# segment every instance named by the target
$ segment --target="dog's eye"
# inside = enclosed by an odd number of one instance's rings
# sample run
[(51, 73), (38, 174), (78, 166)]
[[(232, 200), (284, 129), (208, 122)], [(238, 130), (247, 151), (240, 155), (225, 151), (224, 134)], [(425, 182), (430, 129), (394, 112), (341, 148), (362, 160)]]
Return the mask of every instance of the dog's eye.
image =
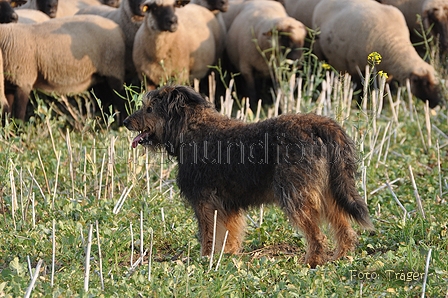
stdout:
[(146, 111), (147, 113), (151, 113), (152, 111), (152, 107), (148, 107)]

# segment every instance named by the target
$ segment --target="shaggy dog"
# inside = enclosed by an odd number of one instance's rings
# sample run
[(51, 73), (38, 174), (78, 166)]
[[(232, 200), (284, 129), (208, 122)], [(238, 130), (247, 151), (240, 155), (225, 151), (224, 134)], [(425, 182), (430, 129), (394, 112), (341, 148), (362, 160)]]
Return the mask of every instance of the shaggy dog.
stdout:
[(222, 248), (227, 230), (228, 236), (224, 252), (235, 253), (240, 252), (245, 230), (245, 211), (251, 206), (276, 202), (283, 210), (292, 224), (302, 231), (307, 241), (307, 250), (305, 261), (313, 268), (326, 262), (326, 238), (319, 227), (323, 219), (330, 224), (336, 243), (333, 259), (341, 257), (354, 248), (357, 241), (357, 235), (350, 225), (351, 218), (367, 229), (373, 229), (366, 204), (356, 189), (354, 175), (357, 169), (357, 156), (354, 143), (336, 122), (328, 118), (311, 114), (284, 115), (257, 123), (246, 123), (221, 115), (210, 104), (191, 88), (183, 86), (167, 86), (145, 94), (142, 108), (127, 118), (123, 124), (130, 130), (140, 132), (131, 143), (134, 148), (139, 144), (152, 148), (163, 146), (178, 162), (177, 183), (182, 194), (192, 206), (198, 221), (202, 255), (209, 255), (212, 251), (214, 228), (214, 214), (217, 209), (215, 241), (215, 251)]

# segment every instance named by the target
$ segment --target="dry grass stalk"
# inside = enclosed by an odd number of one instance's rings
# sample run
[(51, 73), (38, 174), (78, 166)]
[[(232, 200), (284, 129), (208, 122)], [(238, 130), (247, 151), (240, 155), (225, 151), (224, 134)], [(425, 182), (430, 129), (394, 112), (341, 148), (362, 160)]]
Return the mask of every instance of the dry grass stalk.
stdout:
[(52, 224), (52, 256), (51, 275), (51, 280), (50, 284), (53, 289), (54, 283), (55, 265), (55, 256), (56, 250), (55, 231), (55, 219), (53, 219)]
[(97, 243), (98, 247), (99, 263), (99, 271), (100, 275), (101, 289), (104, 290), (104, 280), (103, 276), (102, 259), (102, 255), (101, 251), (100, 240), (99, 227), (98, 220), (95, 221), (96, 225)]
[(29, 298), (39, 275), (40, 269), (42, 265), (43, 261), (44, 260), (40, 259), (37, 264), (35, 270), (35, 272), (31, 281), (28, 287), (24, 296), (24, 298)]
[(151, 281), (152, 263), (152, 259), (153, 241), (153, 230), (154, 229), (150, 228), (150, 246), (149, 251), (148, 268), (148, 281)]
[(421, 199), (419, 195), (416, 183), (414, 177), (411, 165), (409, 165), (409, 169), (411, 181), (414, 189), (414, 193), (416, 200), (418, 209), (424, 219), (426, 219), (425, 213), (422, 204)]
[(89, 288), (90, 267), (90, 259), (92, 240), (92, 234), (93, 226), (94, 225), (90, 224), (89, 228), (87, 245), (86, 252), (85, 266), (84, 283), (84, 292), (87, 293)]
[(220, 254), (215, 268), (215, 271), (217, 271), (219, 267), (222, 257), (224, 252), (227, 239), (228, 235), (228, 231), (227, 229), (224, 237), (223, 246), (222, 246)]
[(217, 217), (217, 210), (215, 210), (214, 213), (214, 217), (213, 234), (212, 247), (210, 255), (209, 272), (212, 269), (213, 261), (214, 252), (215, 248), (216, 239), (216, 235)]

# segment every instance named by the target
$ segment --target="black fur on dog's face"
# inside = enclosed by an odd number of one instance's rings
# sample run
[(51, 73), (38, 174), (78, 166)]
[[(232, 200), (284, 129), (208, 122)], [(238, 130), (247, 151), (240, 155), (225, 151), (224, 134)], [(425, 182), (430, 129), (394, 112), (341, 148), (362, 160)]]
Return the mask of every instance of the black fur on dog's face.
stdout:
[(132, 131), (137, 131), (141, 132), (133, 139), (132, 147), (136, 147), (140, 144), (147, 147), (155, 148), (162, 145), (170, 154), (175, 155), (178, 149), (181, 138), (179, 136), (193, 124), (189, 121), (187, 126), (187, 119), (193, 119), (192, 114), (199, 110), (198, 106), (205, 108), (210, 108), (210, 104), (191, 88), (184, 86), (166, 86), (144, 94), (142, 107), (137, 111), (125, 119), (123, 123), (125, 127)]

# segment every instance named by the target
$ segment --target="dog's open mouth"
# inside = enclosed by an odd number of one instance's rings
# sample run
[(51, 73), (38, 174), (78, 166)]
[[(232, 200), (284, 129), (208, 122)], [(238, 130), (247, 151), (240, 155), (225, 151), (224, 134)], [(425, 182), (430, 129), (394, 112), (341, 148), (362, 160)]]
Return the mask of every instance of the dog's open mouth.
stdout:
[(132, 147), (135, 148), (139, 145), (138, 144), (144, 145), (150, 143), (151, 132), (147, 131), (143, 131), (145, 132), (142, 132), (135, 137), (132, 142)]

